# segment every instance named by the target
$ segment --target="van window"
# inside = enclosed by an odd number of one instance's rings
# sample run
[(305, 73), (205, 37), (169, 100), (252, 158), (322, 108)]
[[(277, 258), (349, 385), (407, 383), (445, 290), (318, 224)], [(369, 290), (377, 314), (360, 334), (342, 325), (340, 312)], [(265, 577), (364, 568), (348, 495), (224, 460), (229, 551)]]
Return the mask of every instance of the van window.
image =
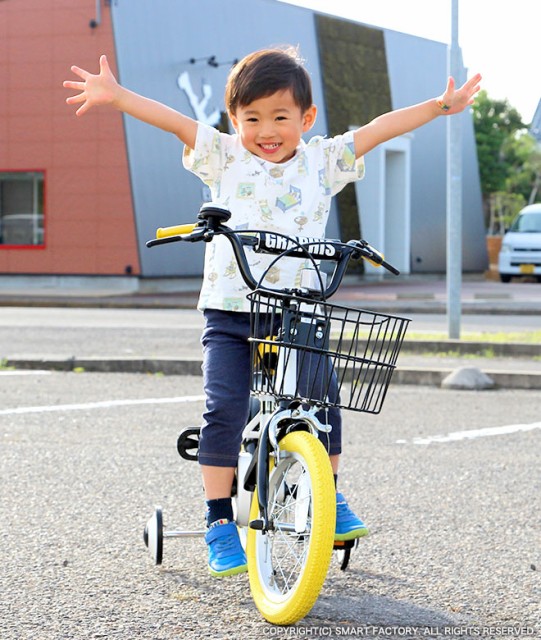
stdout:
[(541, 233), (541, 213), (530, 213), (524, 214), (518, 216), (510, 227), (509, 231), (516, 232), (522, 232), (526, 233), (531, 232), (536, 232)]

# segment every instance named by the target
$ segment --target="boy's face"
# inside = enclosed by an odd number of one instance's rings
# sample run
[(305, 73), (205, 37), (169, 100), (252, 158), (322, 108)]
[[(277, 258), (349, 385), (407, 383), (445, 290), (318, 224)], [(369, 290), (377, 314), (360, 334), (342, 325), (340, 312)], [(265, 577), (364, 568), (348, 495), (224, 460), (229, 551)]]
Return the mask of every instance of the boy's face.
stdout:
[(235, 114), (230, 114), (231, 120), (245, 148), (256, 156), (275, 163), (284, 163), (293, 157), (302, 135), (313, 126), (316, 116), (316, 108), (313, 104), (304, 114), (294, 100), (291, 90), (285, 89), (263, 98), (258, 99), (246, 106), (238, 107)]

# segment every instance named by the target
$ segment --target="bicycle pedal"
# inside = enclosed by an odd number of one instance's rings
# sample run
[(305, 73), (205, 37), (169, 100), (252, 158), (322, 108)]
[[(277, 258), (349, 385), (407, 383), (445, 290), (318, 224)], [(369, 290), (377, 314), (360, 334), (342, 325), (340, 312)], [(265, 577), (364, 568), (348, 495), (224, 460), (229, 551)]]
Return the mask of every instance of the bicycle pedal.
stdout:
[(351, 550), (358, 545), (358, 539), (353, 540), (337, 541), (334, 542), (333, 550), (343, 552), (343, 556), (340, 568), (341, 571), (345, 571), (348, 567), (351, 555)]
[(334, 542), (334, 550), (337, 550), (344, 551), (348, 549), (351, 549), (355, 547), (357, 542), (357, 538), (353, 540), (346, 540), (342, 541), (336, 540)]
[(273, 527), (270, 523), (266, 523), (264, 519), (256, 519), (249, 522), (249, 526), (251, 529), (263, 531), (265, 532), (270, 530), (274, 528)]
[(196, 461), (198, 460), (199, 439), (200, 437), (201, 427), (185, 427), (180, 433), (177, 440), (177, 451), (182, 458), (187, 460)]

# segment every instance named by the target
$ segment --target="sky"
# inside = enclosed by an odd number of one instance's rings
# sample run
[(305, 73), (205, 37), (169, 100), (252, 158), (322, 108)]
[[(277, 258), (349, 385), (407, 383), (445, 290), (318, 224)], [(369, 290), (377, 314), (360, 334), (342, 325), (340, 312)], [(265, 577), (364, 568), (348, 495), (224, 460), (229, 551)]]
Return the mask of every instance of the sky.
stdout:
[[(478, 71), (483, 76), (482, 87), (492, 99), (506, 99), (521, 115), (525, 123), (530, 123), (541, 97), (541, 57), (539, 43), (541, 39), (541, 0), (458, 0), (458, 39), (464, 62), (470, 76)], [(450, 44), (452, 31), (452, 0), (331, 0), (281, 0), (286, 2), (362, 22), (369, 25), (382, 27)], [(445, 77), (442, 81), (442, 93), (445, 85)]]

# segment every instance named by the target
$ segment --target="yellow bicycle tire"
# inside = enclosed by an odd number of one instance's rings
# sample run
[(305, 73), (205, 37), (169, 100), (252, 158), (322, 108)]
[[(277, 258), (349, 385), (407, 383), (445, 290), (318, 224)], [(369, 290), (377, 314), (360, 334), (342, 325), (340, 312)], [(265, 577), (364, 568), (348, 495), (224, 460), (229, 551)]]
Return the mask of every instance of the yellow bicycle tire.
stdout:
[[(322, 444), (314, 435), (303, 431), (287, 434), (280, 442), (280, 452), (285, 452), (271, 472), (269, 498), (273, 486), (280, 482), (280, 476), (290, 469), (287, 465), (301, 464), (309, 481), (311, 498), (309, 535), (300, 536), (290, 531), (294, 542), (283, 545), (290, 550), (300, 543), (294, 538), (302, 539), (301, 545), (305, 550), (300, 568), (293, 584), (287, 587), (284, 592), (276, 585), (271, 585), (282, 570), (279, 558), (276, 567), (272, 559), (275, 537), (288, 535), (280, 531), (263, 532), (249, 528), (247, 539), (247, 556), (250, 587), (254, 601), (261, 614), (268, 622), (279, 625), (293, 624), (307, 615), (316, 602), (326, 577), (334, 543), (336, 510), (335, 488), (329, 456)], [(259, 518), (257, 490), (252, 501), (250, 519)], [(291, 504), (299, 503), (296, 497), (291, 496)]]

